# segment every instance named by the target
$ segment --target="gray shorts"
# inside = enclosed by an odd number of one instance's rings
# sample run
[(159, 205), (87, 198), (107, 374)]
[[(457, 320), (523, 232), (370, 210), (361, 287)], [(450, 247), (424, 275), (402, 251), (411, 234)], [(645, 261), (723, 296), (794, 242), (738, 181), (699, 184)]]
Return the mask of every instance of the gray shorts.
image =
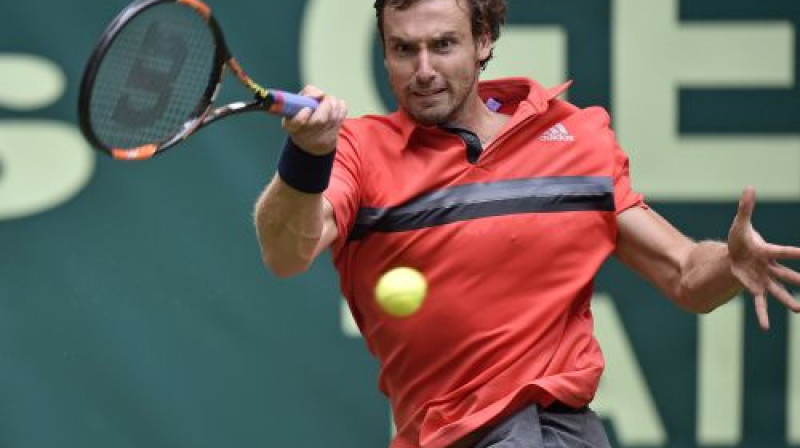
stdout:
[(588, 407), (576, 410), (562, 405), (556, 405), (543, 409), (536, 405), (530, 405), (517, 412), (499, 424), (486, 429), (479, 433), (477, 441), (469, 445), (472, 448), (611, 448), (601, 421)]

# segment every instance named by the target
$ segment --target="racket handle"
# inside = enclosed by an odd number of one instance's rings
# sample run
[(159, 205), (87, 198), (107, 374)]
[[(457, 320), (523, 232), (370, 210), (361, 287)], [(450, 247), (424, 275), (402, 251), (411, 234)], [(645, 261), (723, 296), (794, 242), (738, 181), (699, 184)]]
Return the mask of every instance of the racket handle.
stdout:
[(270, 93), (272, 95), (273, 101), (269, 108), (269, 112), (288, 117), (292, 117), (302, 110), (304, 108), (309, 108), (313, 111), (319, 106), (319, 102), (312, 98), (305, 96), (277, 90), (271, 90)]

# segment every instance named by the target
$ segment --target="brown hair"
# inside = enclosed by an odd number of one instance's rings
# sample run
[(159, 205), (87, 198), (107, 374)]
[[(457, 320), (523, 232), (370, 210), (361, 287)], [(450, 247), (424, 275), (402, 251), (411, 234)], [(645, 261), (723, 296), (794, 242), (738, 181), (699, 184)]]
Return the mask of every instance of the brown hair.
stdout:
[[(476, 38), (485, 33), (489, 34), (493, 43), (500, 37), (501, 27), (505, 23), (506, 7), (506, 0), (462, 0), (466, 2), (470, 10), (472, 35)], [(385, 8), (389, 7), (400, 10), (404, 10), (419, 2), (421, 0), (374, 0), (374, 7), (376, 11), (377, 23), (382, 41), (384, 37), (383, 17)], [(485, 68), (488, 62), (493, 56), (493, 47), (492, 50), (487, 58), (481, 61), (481, 67)]]

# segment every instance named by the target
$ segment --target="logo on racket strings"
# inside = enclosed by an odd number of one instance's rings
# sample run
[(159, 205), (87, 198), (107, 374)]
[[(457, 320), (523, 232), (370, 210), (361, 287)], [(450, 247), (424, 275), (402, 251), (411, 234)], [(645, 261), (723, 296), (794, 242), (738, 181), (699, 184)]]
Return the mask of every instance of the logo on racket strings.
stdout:
[(115, 121), (128, 127), (147, 127), (156, 122), (165, 113), (173, 89), (173, 85), (181, 70), (188, 54), (188, 45), (183, 37), (166, 29), (160, 22), (153, 22), (148, 26), (132, 66), (125, 83), (125, 92), (117, 103), (112, 116)]

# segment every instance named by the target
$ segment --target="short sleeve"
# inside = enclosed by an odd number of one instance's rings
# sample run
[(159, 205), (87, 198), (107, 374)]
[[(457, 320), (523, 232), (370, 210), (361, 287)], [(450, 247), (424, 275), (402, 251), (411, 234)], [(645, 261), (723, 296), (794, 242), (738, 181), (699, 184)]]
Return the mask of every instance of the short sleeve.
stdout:
[(329, 185), (323, 196), (330, 202), (333, 208), (338, 234), (337, 241), (334, 242), (334, 248), (341, 248), (345, 243), (354, 224), (360, 203), (361, 163), (357, 150), (357, 141), (352, 133), (344, 126), (340, 132), (334, 164)]
[(630, 176), (629, 159), (627, 155), (619, 145), (615, 143), (614, 152), (614, 189), (615, 211), (618, 214), (633, 207), (647, 207), (644, 201), (643, 195), (633, 190)]

